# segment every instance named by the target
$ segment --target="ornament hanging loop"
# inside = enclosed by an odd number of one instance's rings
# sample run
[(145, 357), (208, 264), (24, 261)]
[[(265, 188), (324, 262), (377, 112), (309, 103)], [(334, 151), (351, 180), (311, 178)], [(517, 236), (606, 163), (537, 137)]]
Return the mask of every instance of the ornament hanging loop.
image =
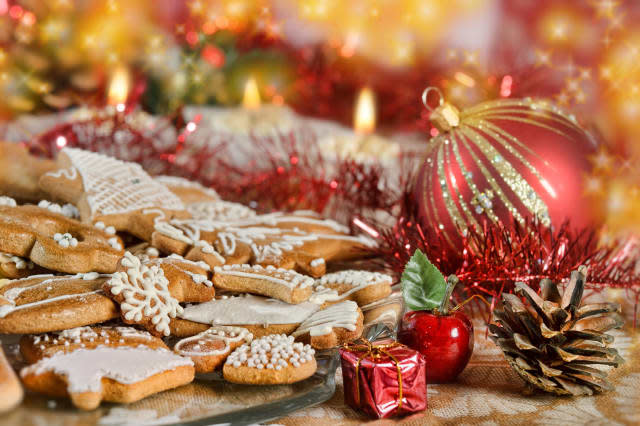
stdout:
[[(430, 119), (433, 126), (437, 128), (439, 132), (446, 132), (459, 125), (460, 121), (459, 110), (455, 107), (447, 102), (444, 101), (444, 97), (441, 91), (436, 87), (430, 86), (425, 89), (422, 94), (422, 101), (426, 109), (431, 112)], [(431, 92), (438, 94), (438, 106), (434, 109), (428, 102), (428, 97)]]
[(439, 88), (433, 86), (429, 86), (423, 91), (422, 96), (422, 102), (425, 107), (429, 112), (433, 112), (435, 110), (428, 102), (429, 93), (433, 92), (438, 95), (438, 108), (444, 104), (444, 97), (442, 93)]

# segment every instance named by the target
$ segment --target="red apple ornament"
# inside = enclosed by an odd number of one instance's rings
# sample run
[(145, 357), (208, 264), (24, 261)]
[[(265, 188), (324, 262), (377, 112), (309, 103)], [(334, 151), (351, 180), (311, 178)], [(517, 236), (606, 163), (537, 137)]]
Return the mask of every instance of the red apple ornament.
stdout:
[(424, 355), (427, 362), (427, 383), (439, 383), (453, 381), (465, 368), (473, 351), (474, 341), (473, 326), (467, 315), (460, 311), (449, 311), (449, 300), (458, 278), (452, 275), (445, 281), (444, 277), (420, 250), (416, 251), (406, 266), (401, 279), (405, 304), (410, 310), (404, 315), (398, 335), (399, 341)]

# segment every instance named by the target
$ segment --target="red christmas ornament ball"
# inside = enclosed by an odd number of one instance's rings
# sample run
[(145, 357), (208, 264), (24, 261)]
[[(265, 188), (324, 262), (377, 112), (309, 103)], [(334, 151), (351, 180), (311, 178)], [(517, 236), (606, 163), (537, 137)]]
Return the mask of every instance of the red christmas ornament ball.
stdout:
[(453, 247), (457, 246), (464, 230), (475, 225), (479, 230), (486, 221), (510, 223), (513, 218), (521, 223), (536, 217), (544, 226), (558, 226), (568, 219), (575, 228), (593, 224), (594, 216), (583, 191), (583, 177), (590, 170), (589, 155), (595, 153), (597, 146), (595, 139), (579, 125), (574, 117), (565, 113), (548, 101), (528, 99), (508, 99), (485, 102), (461, 112), (441, 99), (439, 106), (432, 111), (431, 120), (440, 133), (430, 141), (431, 146), (418, 176), (415, 190), (420, 216), (424, 226), (438, 229)]

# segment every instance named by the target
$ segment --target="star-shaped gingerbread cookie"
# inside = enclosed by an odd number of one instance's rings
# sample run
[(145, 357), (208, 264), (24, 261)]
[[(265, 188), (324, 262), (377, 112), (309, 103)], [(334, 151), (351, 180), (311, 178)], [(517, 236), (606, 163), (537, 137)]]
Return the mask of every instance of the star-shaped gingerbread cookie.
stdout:
[(82, 221), (86, 223), (102, 222), (107, 226), (112, 226), (119, 231), (126, 231), (146, 241), (150, 240), (155, 220), (189, 216), (182, 201), (164, 185), (150, 177), (139, 164), (122, 161), (100, 154), (73, 148), (65, 148), (59, 153), (57, 161), (59, 169), (45, 174), (40, 178), (39, 184), (41, 189), (54, 198), (73, 204), (78, 208)]

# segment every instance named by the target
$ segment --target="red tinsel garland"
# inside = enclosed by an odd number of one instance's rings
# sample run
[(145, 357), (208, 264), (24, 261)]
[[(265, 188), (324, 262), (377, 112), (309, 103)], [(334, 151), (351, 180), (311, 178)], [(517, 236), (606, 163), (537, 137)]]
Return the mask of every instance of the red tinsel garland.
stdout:
[(567, 221), (556, 229), (547, 228), (534, 221), (521, 224), (514, 220), (509, 224), (485, 222), (481, 229), (471, 228), (463, 235), (461, 246), (453, 250), (436, 228), (426, 228), (416, 220), (415, 209), (416, 204), (411, 188), (407, 188), (399, 203), (401, 213), (392, 227), (371, 222), (370, 229), (378, 236), (379, 246), (370, 251), (379, 265), (400, 276), (406, 263), (417, 248), (422, 250), (444, 274), (456, 274), (463, 284), (461, 288), (469, 294), (482, 294), (495, 297), (504, 292), (511, 292), (516, 281), (524, 282), (536, 288), (542, 278), (549, 278), (556, 282), (563, 282), (580, 264), (589, 266), (588, 288), (598, 291), (604, 288), (621, 288), (631, 291), (636, 299), (640, 296), (640, 270), (637, 266), (639, 261), (640, 243), (637, 239), (630, 238), (614, 247), (603, 247), (598, 244), (597, 229), (574, 230)]
[[(515, 281), (524, 281), (535, 287), (541, 278), (546, 277), (559, 282), (568, 277), (571, 271), (584, 264), (589, 266), (589, 287), (596, 291), (608, 287), (627, 289), (635, 294), (636, 301), (640, 293), (640, 271), (637, 267), (640, 242), (630, 239), (613, 248), (599, 247), (595, 228), (575, 232), (567, 222), (553, 231), (536, 223), (485, 223), (482, 229), (469, 229), (458, 249), (452, 249), (435, 228), (425, 227), (416, 220), (416, 202), (413, 195), (411, 178), (402, 179), (392, 185), (380, 164), (365, 165), (348, 158), (330, 158), (322, 153), (313, 134), (301, 132), (274, 135), (267, 137), (250, 136), (251, 144), (237, 145), (230, 140), (214, 146), (207, 144), (190, 146), (188, 138), (178, 136), (176, 143), (158, 143), (158, 133), (141, 132), (120, 117), (97, 117), (91, 120), (62, 124), (30, 141), (32, 151), (50, 155), (63, 146), (74, 146), (110, 154), (125, 160), (140, 162), (153, 173), (169, 173), (188, 177), (213, 187), (227, 199), (242, 202), (260, 211), (308, 209), (318, 211), (356, 226), (379, 240), (379, 246), (369, 252), (377, 265), (399, 276), (410, 256), (419, 248), (446, 274), (456, 273), (462, 281), (461, 289), (468, 293), (495, 296), (512, 289)], [(242, 165), (230, 160), (232, 151), (236, 156), (240, 149), (247, 160)], [(393, 220), (381, 224), (376, 214), (385, 211)], [(405, 166), (393, 169), (394, 175), (409, 175), (402, 171), (412, 163), (408, 158)]]

